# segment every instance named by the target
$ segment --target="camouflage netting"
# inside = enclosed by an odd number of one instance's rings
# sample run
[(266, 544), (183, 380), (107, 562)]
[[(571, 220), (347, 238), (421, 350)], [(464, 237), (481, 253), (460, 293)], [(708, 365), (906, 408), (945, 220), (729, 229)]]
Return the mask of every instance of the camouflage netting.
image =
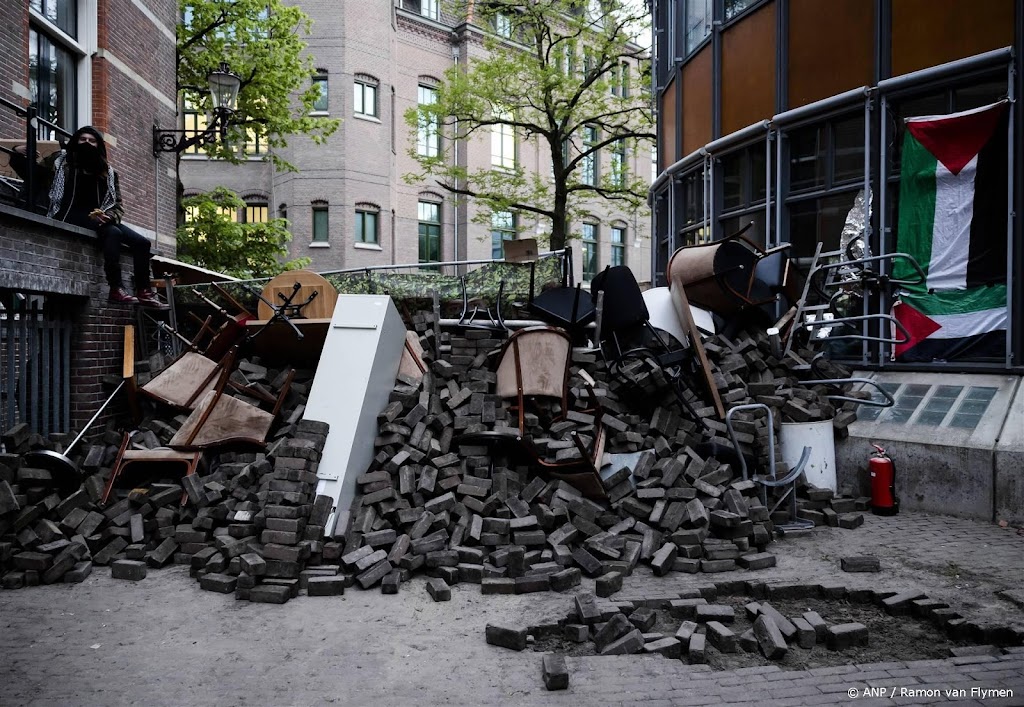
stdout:
[[(458, 316), (462, 308), (463, 292), (462, 277), (440, 272), (391, 272), (380, 270), (324, 274), (325, 279), (335, 286), (339, 294), (385, 294), (391, 296), (407, 321), (413, 311), (432, 309), (435, 291), (442, 305), (442, 316)], [(475, 268), (465, 274), (465, 293), (468, 299), (494, 303), (504, 282), (501, 310), (506, 318), (515, 311), (515, 304), (529, 301), (532, 269), (534, 295), (561, 282), (562, 257), (556, 255), (542, 257), (534, 263), (491, 262)], [(256, 294), (268, 283), (269, 279), (222, 283), (223, 289), (242, 305), (255, 312), (258, 302)], [(178, 286), (175, 290), (176, 305), (185, 309), (202, 309), (207, 306), (192, 293), (193, 286)], [(207, 296), (219, 302), (219, 297), (208, 292)]]

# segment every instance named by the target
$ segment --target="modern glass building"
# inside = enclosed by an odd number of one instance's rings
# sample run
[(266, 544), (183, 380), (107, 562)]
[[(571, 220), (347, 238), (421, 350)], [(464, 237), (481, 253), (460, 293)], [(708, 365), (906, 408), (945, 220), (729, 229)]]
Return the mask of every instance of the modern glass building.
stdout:
[[(928, 364), (944, 369), (1022, 372), (1024, 313), (1022, 214), (1022, 112), (1016, 98), (1021, 94), (1024, 45), (1024, 0), (651, 0), (655, 42), (653, 84), (658, 120), (657, 177), (651, 188), (653, 219), (652, 277), (655, 285), (664, 285), (667, 261), (680, 246), (720, 239), (753, 220), (748, 235), (768, 246), (789, 242), (797, 262), (806, 267), (820, 242), (823, 251), (837, 250), (843, 225), (859, 193), (870, 194), (869, 241), (873, 254), (896, 252), (902, 144), (905, 117), (953, 113), (1009, 99), (1006, 231), (987, 235), (1006, 249), (1009, 324), (1004, 355)], [(859, 344), (846, 354), (863, 367), (894, 366), (888, 344)], [(872, 312), (887, 313), (892, 303), (884, 296), (869, 301)]]

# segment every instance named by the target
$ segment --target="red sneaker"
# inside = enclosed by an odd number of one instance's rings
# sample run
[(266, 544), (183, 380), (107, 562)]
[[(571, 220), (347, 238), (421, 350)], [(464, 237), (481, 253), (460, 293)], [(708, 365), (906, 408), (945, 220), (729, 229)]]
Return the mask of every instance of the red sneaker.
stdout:
[(108, 302), (115, 304), (138, 304), (139, 300), (129, 292), (123, 288), (111, 288), (108, 299)]
[(170, 309), (170, 305), (162, 301), (155, 290), (156, 289), (150, 288), (140, 289), (136, 291), (137, 302), (141, 305), (148, 308), (164, 310)]

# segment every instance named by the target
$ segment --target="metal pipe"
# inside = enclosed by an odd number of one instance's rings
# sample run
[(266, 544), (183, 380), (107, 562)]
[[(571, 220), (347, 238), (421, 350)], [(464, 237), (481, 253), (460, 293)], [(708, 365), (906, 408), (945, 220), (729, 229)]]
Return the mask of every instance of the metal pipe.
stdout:
[(1012, 47), (1008, 46), (950, 62), (880, 81), (877, 85), (878, 92), (888, 93), (932, 81), (938, 81), (952, 76), (986, 68), (998, 64), (1012, 61), (1013, 55)]
[(1008, 87), (1008, 121), (1007, 125), (1008, 145), (1007, 149), (1008, 163), (1007, 204), (1007, 237), (1006, 241), (1007, 259), (1007, 275), (1006, 279), (1007, 297), (1007, 323), (1005, 341), (1005, 367), (1010, 368), (1013, 364), (1014, 294), (1014, 240), (1013, 236), (1014, 220), (1014, 195), (1015, 187), (1014, 152), (1015, 70), (1014, 64), (1011, 62), (1008, 67), (1007, 83)]
[(849, 104), (862, 100), (869, 90), (868, 86), (862, 86), (816, 102), (780, 113), (771, 118), (772, 125), (776, 127), (788, 126), (809, 118), (819, 118), (824, 114), (844, 107)]
[(765, 244), (773, 246), (778, 245), (778, 233), (776, 232), (774, 239), (770, 238), (772, 227), (771, 209), (772, 199), (771, 159), (772, 145), (772, 133), (770, 132), (766, 135), (765, 142), (765, 177), (766, 181), (765, 202)]
[[(871, 211), (870, 206), (873, 200), (871, 196), (871, 183), (870, 179), (871, 169), (871, 98), (869, 94), (865, 100), (864, 111), (864, 177), (863, 181), (864, 203), (864, 215), (863, 219), (864, 227), (863, 237), (865, 249), (869, 254)], [(866, 363), (869, 354), (867, 340), (865, 338), (861, 348), (861, 363)], [(868, 297), (862, 297), (862, 315), (868, 315)], [(868, 323), (865, 319), (863, 326), (863, 335), (868, 336)]]
[(664, 184), (672, 178), (672, 176), (688, 169), (706, 154), (703, 147), (694, 151), (671, 165), (662, 172), (654, 182), (649, 189), (649, 202), (656, 192), (660, 191)]
[[(470, 265), (478, 264), (501, 263), (510, 262), (505, 260), (480, 259), (478, 260), (468, 260), (422, 263), (394, 264), (377, 265), (326, 271), (320, 271), (320, 275), (342, 274), (375, 270), (407, 269), (416, 268), (433, 268), (447, 266)], [(538, 259), (562, 255), (568, 249), (560, 249), (555, 251), (539, 254)], [(240, 282), (254, 282), (258, 280), (249, 280)]]
[[(888, 253), (889, 247), (887, 235), (888, 227), (888, 162), (887, 140), (888, 126), (888, 103), (887, 98), (883, 93), (881, 97), (880, 110), (880, 133), (879, 200), (879, 232), (878, 236), (879, 256), (883, 256)], [(878, 347), (878, 365), (884, 368), (887, 348), (886, 343), (881, 343)], [(879, 263), (879, 274), (884, 277), (888, 274), (887, 262), (883, 258)]]
[(702, 148), (706, 153), (714, 155), (728, 150), (745, 142), (759, 138), (761, 134), (770, 129), (771, 125), (768, 120), (762, 120), (756, 122), (730, 134), (708, 143)]
[(128, 379), (123, 379), (111, 394), (104, 402), (96, 412), (86, 423), (83, 428), (70, 444), (63, 451), (66, 456), (76, 444), (81, 440), (88, 430), (104, 411), (109, 404), (117, 395)]

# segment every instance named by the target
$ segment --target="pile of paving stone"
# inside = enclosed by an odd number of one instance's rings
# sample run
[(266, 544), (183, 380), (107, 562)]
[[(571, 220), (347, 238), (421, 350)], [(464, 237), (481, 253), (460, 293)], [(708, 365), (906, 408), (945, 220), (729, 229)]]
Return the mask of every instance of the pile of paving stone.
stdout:
[[(582, 593), (575, 595), (573, 611), (556, 627), (566, 640), (577, 643), (593, 642), (594, 652), (599, 655), (654, 654), (686, 660), (691, 663), (706, 663), (706, 649), (710, 646), (722, 653), (760, 652), (770, 660), (782, 660), (786, 655), (791, 645), (806, 649), (819, 645), (835, 650), (868, 645), (869, 629), (862, 623), (828, 624), (816, 611), (805, 611), (798, 616), (786, 617), (767, 601), (753, 601), (744, 605), (743, 610), (752, 627), (739, 635), (730, 628), (736, 620), (736, 610), (731, 605), (710, 603), (695, 590), (692, 597), (667, 600), (663, 608), (672, 618), (681, 621), (673, 635), (653, 630), (659, 618), (658, 610), (642, 601), (600, 601), (591, 593)], [(539, 629), (490, 624), (484, 629), (487, 643), (514, 650), (525, 650), (530, 633), (540, 633)]]
[[(55, 435), (46, 440), (20, 425), (3, 436), (6, 452), (0, 456), (0, 587), (9, 588), (85, 580), (95, 566), (110, 566), (113, 577), (132, 580), (144, 579), (147, 569), (172, 564), (188, 564), (204, 589), (235, 593), (238, 598), (280, 603), (297, 594), (300, 578), (307, 565), (318, 565), (340, 556), (340, 544), (324, 539), (324, 528), (331, 505), (329, 497), (314, 498), (317, 465), (328, 431), (327, 424), (301, 419), (312, 373), (300, 370), (292, 384), (278, 426), (265, 452), (209, 451), (198, 474), (171, 480), (152, 480), (131, 490), (117, 484), (107, 504), (100, 503), (124, 434), (112, 428), (76, 458), (85, 477), (80, 489), (61, 495), (48, 471), (23, 465), (21, 456), (32, 449), (47, 448), (62, 452), (68, 435)], [(131, 434), (130, 449), (152, 449), (167, 444), (186, 416), (156, 408)], [(265, 369), (257, 360), (243, 360), (233, 376), (244, 385), (257, 386), (276, 395), (284, 379), (283, 372)], [(311, 574), (337, 574), (320, 568)], [(154, 361), (154, 373), (163, 362)]]
[[(57, 493), (47, 471), (22, 464), (21, 454), (34, 448), (64, 449), (69, 435), (41, 438), (20, 425), (3, 437), (7, 452), (0, 456), (0, 587), (15, 588), (42, 583), (83, 581), (95, 565), (110, 565), (114, 577), (140, 580), (148, 568), (187, 563), (202, 588), (256, 601), (283, 603), (303, 589), (311, 595), (338, 595), (354, 583), (393, 594), (415, 572), (431, 575), (430, 594), (443, 601), (454, 582), (479, 583), (486, 594), (570, 589), (585, 575), (596, 578), (598, 595), (610, 596), (639, 563), (649, 565), (656, 575), (765, 568), (776, 563), (768, 548), (777, 524), (789, 520), (787, 513), (764, 504), (753, 481), (743, 479), (725, 426), (692, 384), (683, 393), (704, 425), (677, 406), (665, 371), (643, 360), (613, 374), (597, 352), (576, 353), (572, 367), (568, 410), (560, 410), (558, 401), (534, 401), (525, 415), (526, 434), (546, 458), (562, 462), (579, 455), (574, 435), (588, 448), (596, 432), (595, 402), (600, 404), (609, 453), (636, 455), (604, 480), (606, 500), (588, 500), (571, 484), (532, 476), (528, 466), (497, 449), (460, 442), (463, 434), (517, 426), (506, 401), (494, 394), (494, 364), (505, 338), (487, 330), (468, 329), (462, 336), (437, 333), (430, 313), (413, 316), (430, 368), (422, 380), (398, 377), (388, 406), (380, 413), (373, 464), (357, 480), (359, 491), (348, 528), (337, 528), (337, 538), (323, 537), (332, 500), (315, 496), (316, 475), (328, 429), (324, 424), (301, 419), (313, 372), (299, 371), (265, 452), (209, 450), (198, 475), (116, 490), (108, 505), (99, 504), (123, 435), (112, 427), (76, 459), (85, 477), (82, 487), (66, 495)], [(775, 410), (775, 423), (833, 418), (839, 433), (855, 417), (852, 409), (834, 409), (823, 388), (801, 386), (798, 376), (809, 371), (805, 357), (773, 358), (765, 335), (745, 333), (731, 339), (716, 336), (706, 343), (717, 387), (727, 407), (758, 401)], [(835, 497), (830, 491), (803, 486), (798, 514), (819, 524), (857, 527), (867, 500)], [(733, 416), (740, 452), (761, 468), (767, 468), (768, 416), (755, 410)], [(166, 446), (186, 416), (156, 407), (130, 436), (132, 449)], [(274, 395), (286, 376), (253, 360), (242, 360), (232, 379)], [(163, 366), (157, 356), (140, 370), (140, 385)], [(787, 472), (777, 449), (776, 473)]]
[[(519, 593), (568, 589), (579, 584), (583, 574), (595, 578), (598, 595), (611, 596), (638, 564), (648, 564), (656, 575), (766, 568), (776, 563), (768, 549), (776, 524), (790, 520), (784, 509), (773, 512), (762, 502), (756, 482), (743, 478), (724, 423), (714, 419), (714, 409), (689, 390), (687, 395), (706, 428), (673, 405), (665, 372), (654, 367), (631, 376), (612, 375), (599, 353), (576, 352), (571, 371), (569, 409), (560, 411), (558, 401), (536, 400), (525, 417), (526, 435), (549, 460), (566, 461), (582, 454), (571, 437), (578, 436), (585, 448), (591, 444), (597, 426), (591, 389), (604, 412), (599, 421), (609, 432), (608, 453), (640, 453), (634, 465), (624, 465), (602, 481), (607, 499), (592, 501), (564, 480), (544, 480), (497, 447), (461, 442), (464, 434), (518, 426), (507, 402), (494, 393), (494, 368), (503, 340), (491, 331), (470, 329), (462, 335), (424, 336), (425, 349), (438, 351), (422, 381), (400, 377), (380, 418), (376, 458), (357, 482), (360, 494), (355, 501), (342, 566), (365, 589), (382, 582), (384, 592), (394, 592), (414, 572), (432, 575), (428, 590), (438, 601), (449, 597), (448, 585), (458, 582), (480, 583), (484, 593)], [(834, 418), (840, 430), (856, 416), (852, 410), (835, 410), (823, 388), (805, 388), (795, 375), (811, 367), (795, 355), (783, 362), (771, 356), (768, 337), (745, 334), (731, 341), (717, 336), (706, 344), (719, 391), (728, 406), (758, 402), (775, 409), (774, 423)], [(830, 490), (803, 486), (798, 514), (817, 523), (853, 528), (861, 524), (868, 500), (834, 497)], [(735, 414), (733, 422), (740, 451), (762, 467), (767, 466), (768, 417), (762, 410)], [(423, 333), (432, 333), (430, 315), (420, 315), (412, 321)], [(776, 474), (788, 471), (777, 448)]]

